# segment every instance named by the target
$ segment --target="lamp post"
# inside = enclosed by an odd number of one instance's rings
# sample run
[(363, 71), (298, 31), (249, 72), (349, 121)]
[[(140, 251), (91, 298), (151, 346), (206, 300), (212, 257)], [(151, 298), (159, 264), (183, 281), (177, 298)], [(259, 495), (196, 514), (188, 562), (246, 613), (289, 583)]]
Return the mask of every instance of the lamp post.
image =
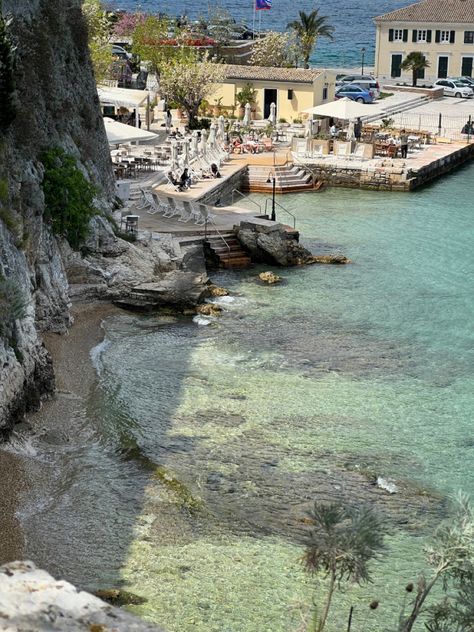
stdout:
[(266, 183), (272, 183), (272, 202), (271, 221), (276, 221), (276, 198), (275, 200), (276, 194), (276, 181), (275, 172), (270, 172), (267, 179)]
[(364, 72), (364, 68), (365, 54), (366, 50), (365, 47), (362, 47), (361, 50), (361, 73), (363, 76)]

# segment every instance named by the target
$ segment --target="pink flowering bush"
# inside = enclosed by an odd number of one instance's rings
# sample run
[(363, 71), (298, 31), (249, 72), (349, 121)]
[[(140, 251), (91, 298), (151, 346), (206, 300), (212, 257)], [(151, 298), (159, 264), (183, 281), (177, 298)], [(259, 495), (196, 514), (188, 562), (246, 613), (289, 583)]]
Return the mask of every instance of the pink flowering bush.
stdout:
[(132, 34), (137, 26), (142, 25), (145, 21), (145, 15), (141, 13), (133, 13), (123, 12), (114, 27), (114, 34), (120, 36), (128, 36)]

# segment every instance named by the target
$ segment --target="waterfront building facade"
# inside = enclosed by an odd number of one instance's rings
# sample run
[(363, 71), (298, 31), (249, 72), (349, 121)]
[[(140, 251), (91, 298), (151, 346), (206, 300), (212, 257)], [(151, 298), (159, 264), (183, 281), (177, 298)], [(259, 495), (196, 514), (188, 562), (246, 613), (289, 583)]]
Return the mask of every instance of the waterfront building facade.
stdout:
[(425, 0), (375, 18), (376, 30), (376, 48), (375, 71), (380, 80), (411, 84), (412, 72), (401, 70), (401, 64), (410, 52), (421, 52), (431, 65), (419, 74), (419, 85), (428, 84), (440, 78), (459, 76), (474, 77), (474, 0)]
[(333, 100), (335, 92), (335, 74), (327, 70), (294, 68), (280, 68), (244, 65), (226, 65), (226, 78), (217, 88), (214, 94), (209, 97), (210, 104), (218, 102), (226, 109), (236, 106), (237, 102), (237, 94), (249, 84), (255, 91), (255, 102), (253, 106), (253, 119), (258, 120), (267, 119), (270, 114), (270, 105), (275, 102), (277, 119), (284, 119), (289, 122), (300, 119), (305, 109)]

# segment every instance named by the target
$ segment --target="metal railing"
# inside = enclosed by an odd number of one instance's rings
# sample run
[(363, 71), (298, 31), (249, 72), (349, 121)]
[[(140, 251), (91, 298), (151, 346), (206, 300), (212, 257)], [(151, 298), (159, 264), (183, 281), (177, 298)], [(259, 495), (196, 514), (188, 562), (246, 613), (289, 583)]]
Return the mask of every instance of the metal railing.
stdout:
[(295, 161), (300, 165), (306, 170), (310, 172), (312, 180), (312, 184), (313, 188), (315, 187), (317, 180), (317, 176), (314, 168), (304, 162), (297, 156), (296, 152), (294, 152), (293, 155), (293, 161)]
[(296, 226), (296, 216), (287, 209), (285, 207), (275, 200), (268, 198), (265, 203), (265, 214), (268, 215), (267, 208), (268, 210), (268, 203), (274, 203), (280, 209), (286, 213), (292, 218), (293, 222), (293, 227), (295, 230)]
[(236, 189), (232, 189), (232, 196), (231, 200), (233, 206), (234, 202), (234, 194), (236, 194), (245, 200), (255, 205), (259, 210), (259, 214), (262, 214), (262, 208), (260, 204), (246, 196), (242, 193)]
[(208, 226), (209, 224), (213, 226), (213, 229), (217, 235), (219, 237), (226, 247), (229, 254), (231, 250), (230, 246), (225, 238), (222, 234), (217, 227), (215, 223), (211, 218), (207, 217), (206, 216), (204, 227), (205, 230), (204, 239), (206, 242), (208, 239)]

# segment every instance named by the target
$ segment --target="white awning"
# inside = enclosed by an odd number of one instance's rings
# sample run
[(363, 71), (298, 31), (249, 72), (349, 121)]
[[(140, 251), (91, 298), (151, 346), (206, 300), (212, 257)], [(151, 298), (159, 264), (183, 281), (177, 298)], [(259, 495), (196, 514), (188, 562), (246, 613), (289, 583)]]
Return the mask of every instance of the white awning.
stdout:
[(150, 94), (150, 91), (137, 90), (122, 88), (118, 88), (106, 86), (97, 86), (97, 90), (100, 102), (103, 104), (133, 108), (137, 108), (144, 103), (145, 103)]
[(109, 144), (112, 145), (129, 142), (137, 142), (157, 139), (158, 135), (152, 132), (140, 129), (133, 126), (124, 124), (107, 117), (104, 117), (104, 124)]
[(330, 117), (345, 120), (353, 120), (362, 117), (374, 115), (383, 115), (384, 112), (372, 104), (365, 104), (354, 101), (348, 98), (342, 98), (332, 102), (306, 109), (304, 112), (307, 113), (326, 117)]

